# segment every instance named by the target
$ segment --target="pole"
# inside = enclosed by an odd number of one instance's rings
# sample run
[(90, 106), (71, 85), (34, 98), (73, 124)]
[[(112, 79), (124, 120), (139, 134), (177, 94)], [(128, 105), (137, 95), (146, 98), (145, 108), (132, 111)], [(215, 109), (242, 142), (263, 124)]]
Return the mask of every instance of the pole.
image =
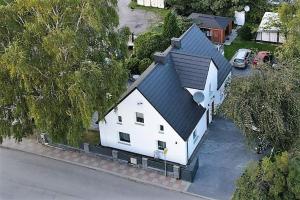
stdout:
[(166, 155), (164, 156), (165, 160), (165, 176), (167, 176), (167, 168)]

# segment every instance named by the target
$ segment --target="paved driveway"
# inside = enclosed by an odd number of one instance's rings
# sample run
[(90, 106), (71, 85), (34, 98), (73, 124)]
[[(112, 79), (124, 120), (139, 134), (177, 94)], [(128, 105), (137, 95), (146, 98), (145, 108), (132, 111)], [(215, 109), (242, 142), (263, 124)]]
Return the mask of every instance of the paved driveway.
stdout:
[(250, 76), (252, 74), (253, 70), (254, 69), (250, 66), (246, 66), (248, 67), (242, 69), (238, 68), (232, 67), (232, 76), (235, 77), (243, 77)]
[(194, 181), (188, 189), (189, 192), (196, 193), (208, 197), (216, 199), (230, 199), (235, 189), (235, 181), (241, 174), (249, 161), (252, 160), (258, 159), (258, 155), (253, 152), (251, 152), (245, 143), (244, 138), (232, 122), (221, 118), (216, 118), (210, 126), (199, 147), (198, 146), (199, 168)]
[(128, 3), (129, 4), (131, 0), (119, 0), (118, 3), (118, 10), (120, 23), (120, 27), (128, 26), (132, 32), (136, 33), (134, 34), (139, 34), (146, 31), (151, 25), (155, 24), (160, 21), (161, 21), (160, 17), (155, 14), (155, 13), (139, 9), (135, 9), (133, 10), (128, 7)]

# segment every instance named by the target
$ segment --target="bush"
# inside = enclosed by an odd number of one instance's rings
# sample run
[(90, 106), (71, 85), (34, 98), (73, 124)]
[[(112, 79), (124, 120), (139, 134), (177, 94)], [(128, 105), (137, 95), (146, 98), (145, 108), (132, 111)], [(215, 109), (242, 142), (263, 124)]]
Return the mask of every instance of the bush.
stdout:
[(134, 56), (132, 56), (126, 60), (125, 63), (125, 68), (129, 70), (131, 74), (137, 74), (141, 73), (139, 71), (139, 66), (140, 62), (139, 59)]
[(162, 34), (157, 33), (153, 32), (148, 32), (141, 35), (136, 39), (135, 44), (134, 52), (137, 58), (141, 60), (145, 58), (151, 58), (153, 54), (157, 51), (161, 51), (164, 50), (165, 46), (162, 45), (162, 42), (164, 39), (162, 35)]
[(286, 152), (281, 153), (283, 154), (278, 155), (273, 158), (266, 157), (259, 163), (254, 163), (248, 166), (245, 172), (242, 176), (237, 182), (237, 188), (233, 196), (233, 200), (247, 199), (278, 199), (295, 200), (300, 198), (300, 168), (299, 170), (300, 162), (300, 157), (296, 155), (290, 155)]
[(139, 64), (139, 70), (140, 74), (144, 72), (151, 64), (152, 63), (151, 59), (148, 58), (144, 58), (146, 59), (141, 60)]
[(241, 27), (238, 31), (238, 33), (241, 38), (241, 39), (246, 40), (250, 40), (254, 37), (253, 36), (251, 27), (247, 24), (245, 24), (245, 25)]

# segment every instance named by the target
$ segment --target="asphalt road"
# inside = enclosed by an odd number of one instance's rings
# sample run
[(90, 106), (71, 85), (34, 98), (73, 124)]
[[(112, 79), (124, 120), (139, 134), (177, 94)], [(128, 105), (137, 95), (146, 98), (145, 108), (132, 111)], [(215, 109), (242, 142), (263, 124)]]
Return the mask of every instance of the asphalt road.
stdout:
[(200, 199), (193, 196), (153, 186), (135, 182), (105, 173), (55, 160), (17, 151), (0, 148), (0, 200), (16, 200), (20, 199), (25, 200), (58, 200), (99, 199), (104, 200), (133, 199), (153, 200), (158, 199), (187, 200)]
[(131, 8), (127, 7), (131, 0), (119, 0), (118, 3), (118, 10), (120, 27), (128, 26), (133, 33), (138, 34), (145, 32), (151, 25), (158, 23), (160, 21), (161, 21), (160, 17), (155, 14), (155, 13), (139, 9), (136, 9), (132, 10)]

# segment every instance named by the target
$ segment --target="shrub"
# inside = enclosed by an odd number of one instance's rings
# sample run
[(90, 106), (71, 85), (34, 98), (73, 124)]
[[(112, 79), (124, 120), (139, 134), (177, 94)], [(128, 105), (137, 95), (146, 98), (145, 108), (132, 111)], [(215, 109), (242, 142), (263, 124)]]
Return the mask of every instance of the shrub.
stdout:
[(241, 39), (246, 40), (250, 40), (254, 37), (253, 36), (251, 27), (247, 24), (245, 24), (245, 25), (241, 27), (238, 31), (238, 33), (241, 38)]

